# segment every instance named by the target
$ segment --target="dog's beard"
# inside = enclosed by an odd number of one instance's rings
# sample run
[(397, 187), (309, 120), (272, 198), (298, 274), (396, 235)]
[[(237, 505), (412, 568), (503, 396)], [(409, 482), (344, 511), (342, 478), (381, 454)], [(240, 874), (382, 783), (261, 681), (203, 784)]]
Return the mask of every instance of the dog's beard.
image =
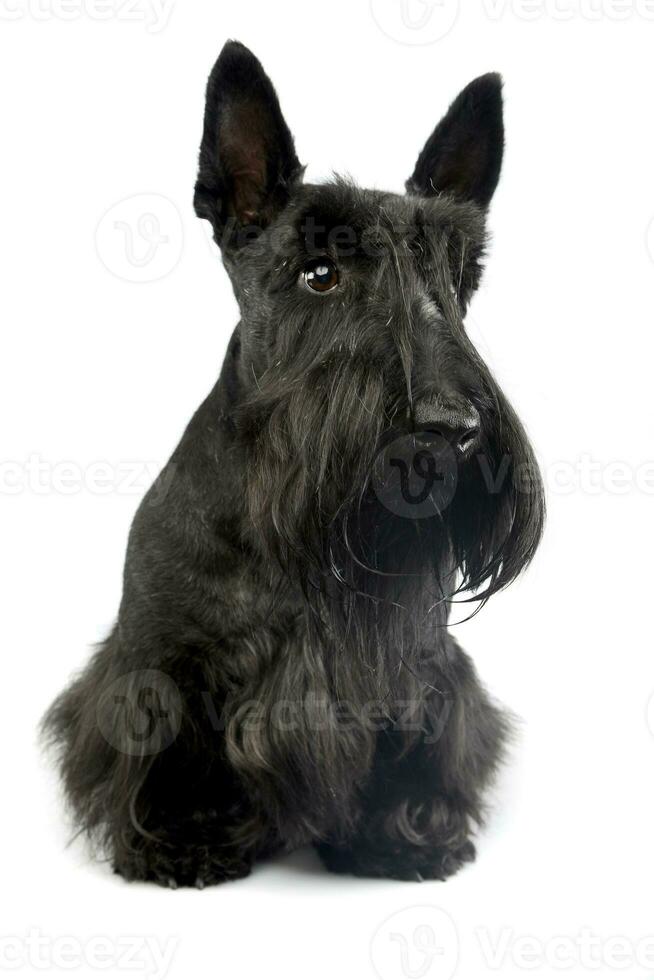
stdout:
[(454, 598), (484, 603), (495, 593), (507, 587), (531, 561), (540, 542), (545, 514), (544, 492), (540, 472), (531, 446), (519, 420), (499, 388), (493, 391), (493, 404), (488, 414), (481, 445), (468, 466), (462, 467), (459, 483), (448, 512), (448, 524), (453, 560), (460, 576)]
[(279, 377), (260, 389), (240, 412), (240, 432), (246, 446), (247, 507), (250, 526), (259, 545), (290, 576), (315, 588), (327, 576), (338, 580), (336, 544), (339, 529), (347, 517), (358, 510), (365, 495), (375, 451), (387, 423), (384, 384), (379, 373), (350, 358), (343, 358), (336, 367), (313, 367), (303, 379)]
[[(241, 412), (240, 429), (246, 448), (248, 526), (254, 547), (283, 571), (285, 578), (303, 593), (316, 624), (341, 646), (354, 640), (374, 660), (390, 644), (399, 654), (418, 651), (432, 628), (445, 626), (451, 602), (483, 601), (509, 584), (531, 559), (540, 538), (544, 513), (542, 485), (531, 447), (517, 417), (498, 388), (485, 395), (482, 444), (474, 455), (457, 466), (455, 492), (425, 516), (415, 518), (398, 512), (378, 495), (373, 477), (376, 460), (397, 414), (389, 405), (388, 389), (379, 368), (348, 356), (335, 365), (313, 367), (302, 379), (280, 377), (261, 387)], [(461, 618), (468, 616), (470, 607), (464, 606)], [(394, 404), (402, 404), (399, 392)]]

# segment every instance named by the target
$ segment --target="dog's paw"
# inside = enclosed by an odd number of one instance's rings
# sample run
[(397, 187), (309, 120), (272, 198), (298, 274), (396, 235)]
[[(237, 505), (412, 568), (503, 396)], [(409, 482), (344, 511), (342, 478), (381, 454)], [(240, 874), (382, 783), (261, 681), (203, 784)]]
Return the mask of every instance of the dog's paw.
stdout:
[(476, 857), (476, 849), (472, 841), (466, 841), (459, 847), (451, 849), (447, 848), (440, 849), (434, 862), (427, 862), (426, 874), (419, 868), (417, 872), (417, 880), (435, 879), (443, 881), (457, 873), (466, 863), (473, 862)]
[(469, 840), (457, 847), (425, 846), (389, 847), (388, 851), (368, 849), (364, 846), (340, 849), (327, 844), (318, 844), (317, 849), (324, 864), (332, 872), (357, 876), (387, 878), (406, 881), (445, 880), (458, 872), (464, 864), (475, 860), (476, 852), (474, 844)]
[(165, 839), (140, 838), (129, 847), (114, 855), (113, 870), (127, 881), (148, 881), (167, 888), (188, 887), (202, 888), (247, 876), (251, 869), (251, 862), (238, 852), (218, 847), (212, 851), (204, 845), (198, 845), (191, 840), (178, 842)]

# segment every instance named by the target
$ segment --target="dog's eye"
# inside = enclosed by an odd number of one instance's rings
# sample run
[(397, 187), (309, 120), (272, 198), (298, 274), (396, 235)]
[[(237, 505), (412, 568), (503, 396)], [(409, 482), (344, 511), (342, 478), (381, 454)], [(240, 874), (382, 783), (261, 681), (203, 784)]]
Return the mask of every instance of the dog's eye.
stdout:
[(304, 281), (308, 287), (315, 291), (322, 292), (326, 292), (331, 290), (337, 286), (339, 281), (339, 276), (337, 267), (331, 260), (325, 257), (321, 257), (313, 260), (306, 265), (302, 274)]

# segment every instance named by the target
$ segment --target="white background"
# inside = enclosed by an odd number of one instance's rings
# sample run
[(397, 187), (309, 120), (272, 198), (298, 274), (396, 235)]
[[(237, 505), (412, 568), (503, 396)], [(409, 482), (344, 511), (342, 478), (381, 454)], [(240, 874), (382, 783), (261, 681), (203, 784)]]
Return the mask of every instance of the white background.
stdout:
[[(647, 235), (654, 212), (654, 6), (643, 0), (492, 0), (426, 7), (418, 0), (386, 0), (314, 4), (276, 0), (167, 0), (163, 13), (148, 0), (0, 0), (0, 193), (2, 492), (1, 739), (3, 750), (1, 967), (17, 965), (13, 975), (159, 977), (150, 947), (139, 947), (137, 969), (123, 962), (127, 936), (172, 951), (168, 977), (370, 978), (520, 976), (654, 977), (653, 871), (654, 669), (651, 629), (654, 468), (652, 399), (654, 231)], [(541, 551), (523, 579), (457, 632), (492, 692), (522, 718), (520, 739), (499, 785), (477, 862), (444, 885), (362, 881), (329, 876), (309, 852), (259, 866), (249, 879), (196, 893), (125, 884), (68, 839), (54, 778), (36, 750), (36, 720), (116, 615), (127, 531), (138, 501), (217, 375), (238, 312), (215, 248), (191, 208), (206, 75), (228, 36), (249, 44), (273, 78), (310, 179), (347, 171), (363, 184), (400, 191), (425, 139), (459, 89), (482, 71), (500, 70), (505, 80), (507, 146), (503, 176), (490, 213), (494, 239), (484, 283), (470, 311), (469, 330), (528, 426), (548, 482), (549, 521)], [(164, 239), (151, 253), (136, 223), (152, 213)]]

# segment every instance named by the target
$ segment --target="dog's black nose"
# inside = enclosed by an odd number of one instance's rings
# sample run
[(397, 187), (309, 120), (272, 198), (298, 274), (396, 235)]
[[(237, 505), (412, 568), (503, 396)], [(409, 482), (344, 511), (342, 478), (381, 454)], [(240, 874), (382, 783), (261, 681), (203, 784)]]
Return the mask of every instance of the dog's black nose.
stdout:
[(470, 454), (478, 445), (481, 427), (479, 413), (473, 405), (468, 403), (464, 406), (449, 404), (438, 398), (418, 399), (414, 409), (413, 420), (417, 428), (438, 434), (462, 457)]

